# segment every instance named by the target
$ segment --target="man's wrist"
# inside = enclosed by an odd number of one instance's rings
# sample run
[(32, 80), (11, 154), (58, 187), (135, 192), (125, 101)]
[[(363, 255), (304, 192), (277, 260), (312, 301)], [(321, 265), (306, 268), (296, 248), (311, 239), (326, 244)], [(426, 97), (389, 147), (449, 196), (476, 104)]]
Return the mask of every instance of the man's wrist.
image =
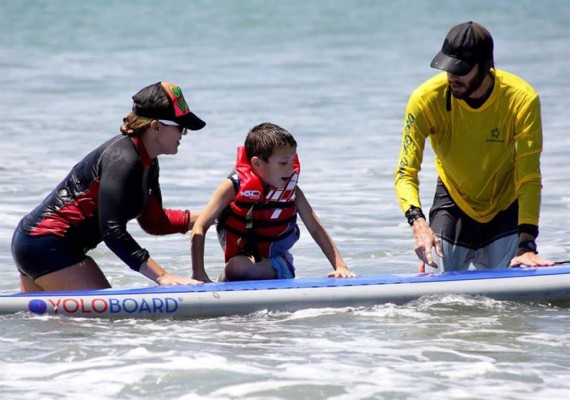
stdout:
[(519, 243), (518, 248), (520, 249), (524, 249), (533, 252), (534, 254), (538, 254), (536, 242), (533, 240), (524, 240), (520, 242)]
[(539, 229), (537, 225), (527, 224), (520, 224), (519, 226), (518, 224), (518, 229), (519, 237), (523, 236), (524, 235), (528, 235), (534, 238), (538, 237), (539, 233)]
[(415, 221), (420, 218), (426, 219), (426, 218), (421, 208), (415, 206), (411, 206), (405, 213), (405, 216), (410, 226), (412, 226), (414, 222)]

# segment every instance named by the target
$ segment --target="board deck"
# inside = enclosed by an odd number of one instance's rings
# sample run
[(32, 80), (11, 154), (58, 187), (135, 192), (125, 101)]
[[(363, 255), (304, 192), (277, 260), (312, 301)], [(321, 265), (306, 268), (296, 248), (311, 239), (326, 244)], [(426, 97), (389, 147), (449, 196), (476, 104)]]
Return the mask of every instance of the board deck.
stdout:
[(364, 275), (348, 279), (319, 277), (284, 280), (252, 281), (170, 286), (158, 286), (137, 288), (54, 292), (0, 294), (0, 315), (23, 313), (80, 317), (125, 318), (190, 318), (245, 314), (263, 310), (276, 311), (295, 311), (308, 308), (335, 307), (362, 307), (388, 303), (402, 304), (428, 295), (458, 294), (487, 297), (499, 300), (551, 303), (570, 302), (570, 267), (557, 266), (540, 268), (515, 268), (504, 270), (451, 272), (440, 274), (416, 274), (400, 275), (388, 274)]

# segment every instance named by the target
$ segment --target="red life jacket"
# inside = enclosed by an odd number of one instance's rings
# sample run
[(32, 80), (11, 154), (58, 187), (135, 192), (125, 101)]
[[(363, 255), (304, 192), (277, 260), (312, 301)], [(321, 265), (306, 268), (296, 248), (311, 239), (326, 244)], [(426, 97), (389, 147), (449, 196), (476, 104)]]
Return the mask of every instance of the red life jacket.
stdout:
[(289, 182), (284, 189), (266, 188), (259, 176), (254, 173), (246, 155), (245, 149), (242, 145), (238, 150), (236, 165), (236, 172), (239, 185), (235, 200), (229, 204), (218, 224), (218, 230), (225, 230), (225, 258), (226, 262), (233, 257), (240, 254), (252, 256), (258, 261), (263, 257), (268, 258), (273, 257), (290, 249), (299, 238), (299, 230), (296, 223), (297, 215), (297, 209), (294, 202), (297, 183), (300, 170), (300, 165), (297, 155), (293, 162), (294, 172)]

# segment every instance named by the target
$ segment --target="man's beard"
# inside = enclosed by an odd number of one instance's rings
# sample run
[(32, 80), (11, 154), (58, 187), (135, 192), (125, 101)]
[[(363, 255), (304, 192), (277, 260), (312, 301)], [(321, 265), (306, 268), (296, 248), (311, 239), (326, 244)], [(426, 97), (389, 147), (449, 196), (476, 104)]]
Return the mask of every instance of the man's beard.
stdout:
[(454, 97), (458, 99), (464, 99), (468, 98), (480, 87), (488, 72), (489, 71), (483, 71), (483, 67), (484, 66), (480, 65), (478, 74), (476, 78), (466, 84), (461, 85), (465, 90), (459, 93), (456, 93), (451, 86), (449, 88)]

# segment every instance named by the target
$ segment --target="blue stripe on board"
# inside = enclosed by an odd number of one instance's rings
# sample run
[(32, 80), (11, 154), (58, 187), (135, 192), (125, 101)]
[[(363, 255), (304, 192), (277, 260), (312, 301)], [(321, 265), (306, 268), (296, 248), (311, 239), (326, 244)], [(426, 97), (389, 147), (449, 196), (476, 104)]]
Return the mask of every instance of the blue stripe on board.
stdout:
[(395, 284), (416, 284), (436, 282), (477, 280), (545, 276), (570, 274), (570, 267), (544, 267), (542, 268), (513, 268), (504, 270), (486, 271), (472, 271), (450, 272), (438, 274), (397, 275), (387, 274), (364, 275), (349, 279), (320, 277), (314, 278), (302, 278), (287, 280), (246, 281), (238, 282), (216, 283), (194, 285), (160, 286), (138, 288), (56, 292), (30, 293), (19, 293), (7, 295), (0, 295), (0, 297), (30, 297), (53, 296), (68, 296), (71, 292), (75, 296), (105, 295), (167, 293), (213, 292), (226, 291), (244, 291), (282, 289), (297, 289), (378, 285)]

